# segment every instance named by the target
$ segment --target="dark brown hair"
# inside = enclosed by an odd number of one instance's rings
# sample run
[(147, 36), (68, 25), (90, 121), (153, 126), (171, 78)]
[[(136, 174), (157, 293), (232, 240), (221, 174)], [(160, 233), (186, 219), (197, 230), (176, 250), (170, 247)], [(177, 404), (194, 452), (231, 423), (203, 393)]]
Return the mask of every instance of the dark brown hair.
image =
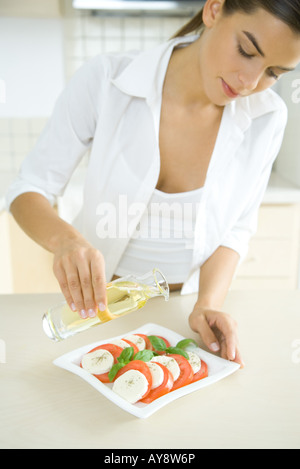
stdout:
[[(300, 34), (300, 0), (225, 0), (223, 6), (222, 13), (225, 15), (230, 15), (236, 12), (242, 12), (250, 14), (254, 13), (257, 9), (262, 8), (285, 23), (291, 28), (293, 32)], [(172, 37), (177, 37), (184, 36), (191, 33), (198, 33), (203, 25), (203, 10), (201, 10)]]

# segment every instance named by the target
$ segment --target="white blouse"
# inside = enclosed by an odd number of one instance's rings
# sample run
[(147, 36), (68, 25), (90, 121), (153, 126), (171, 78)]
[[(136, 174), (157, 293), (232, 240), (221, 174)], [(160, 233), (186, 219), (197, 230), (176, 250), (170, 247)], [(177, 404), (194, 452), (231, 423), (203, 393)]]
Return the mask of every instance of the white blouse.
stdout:
[(132, 272), (142, 275), (146, 272), (151, 271), (154, 266), (162, 271), (170, 284), (183, 283), (188, 276), (192, 265), (195, 226), (198, 209), (203, 189), (198, 189), (182, 193), (166, 193), (155, 189), (147, 207), (116, 269), (116, 275), (123, 276), (128, 275)]
[[(107, 280), (112, 277), (141, 218), (152, 196), (158, 180), (160, 169), (160, 157), (157, 133), (163, 83), (170, 57), (175, 46), (194, 41), (198, 36), (190, 36), (171, 40), (149, 51), (120, 54), (100, 55), (83, 66), (75, 75), (57, 101), (53, 114), (33, 149), (23, 163), (18, 177), (11, 186), (7, 194), (7, 209), (19, 194), (30, 191), (41, 193), (53, 203), (58, 197), (62, 196), (72, 174), (86, 152), (90, 148), (89, 164), (85, 184), (83, 207), (75, 225), (92, 244), (102, 252), (106, 261), (106, 272)], [(271, 89), (261, 93), (238, 99), (225, 106), (220, 128), (208, 170), (196, 218), (191, 265), (181, 293), (189, 293), (198, 290), (199, 268), (219, 246), (226, 246), (238, 252), (242, 259), (246, 254), (250, 236), (255, 232), (258, 209), (263, 197), (269, 178), (272, 166), (280, 148), (287, 119), (286, 105)]]

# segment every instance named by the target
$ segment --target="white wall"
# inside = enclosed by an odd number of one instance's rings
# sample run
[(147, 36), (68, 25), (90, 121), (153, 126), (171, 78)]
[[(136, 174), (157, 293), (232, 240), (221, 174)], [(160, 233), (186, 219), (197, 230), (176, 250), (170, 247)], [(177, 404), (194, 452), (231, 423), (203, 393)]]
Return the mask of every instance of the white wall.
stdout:
[[(50, 115), (55, 101), (64, 85), (63, 33), (62, 19), (0, 17), (0, 73), (1, 87), (0, 118), (17, 117), (37, 117)], [(4, 88), (6, 96), (3, 100)]]
[[(4, 173), (6, 179), (9, 173), (15, 173), (23, 160), (32, 147), (51, 113), (57, 97), (65, 83), (84, 62), (99, 53), (137, 49), (147, 49), (167, 39), (177, 31), (188, 18), (164, 17), (145, 17), (103, 16), (94, 17), (84, 12), (77, 12), (71, 8), (71, 0), (66, 0), (67, 13), (58, 18), (8, 17), (0, 17), (0, 174)], [(3, 102), (4, 90), (6, 94), (6, 102)], [(0, 0), (0, 16), (1, 12), (2, 0)], [(36, 0), (30, 0), (31, 6)], [(31, 9), (28, 14), (32, 14)]]

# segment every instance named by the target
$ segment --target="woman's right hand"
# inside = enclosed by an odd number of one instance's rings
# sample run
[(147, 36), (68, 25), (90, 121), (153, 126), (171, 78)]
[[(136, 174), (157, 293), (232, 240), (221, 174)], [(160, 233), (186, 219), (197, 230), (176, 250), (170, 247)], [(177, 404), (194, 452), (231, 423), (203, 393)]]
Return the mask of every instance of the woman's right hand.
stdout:
[(36, 192), (28, 192), (18, 196), (12, 203), (10, 207), (11, 212), (19, 225), (34, 241), (54, 255), (53, 270), (68, 304), (73, 310), (77, 310), (81, 317), (95, 317), (99, 309), (104, 310), (107, 304), (106, 293), (105, 262), (102, 254), (84, 239), (82, 235), (71, 225), (62, 219), (44, 196)]
[(53, 271), (59, 283), (62, 292), (68, 304), (73, 311), (77, 311), (82, 318), (95, 317), (97, 313), (98, 308), (103, 312), (107, 307), (106, 292), (105, 263), (102, 254), (85, 240), (79, 236), (71, 240), (63, 241), (60, 245), (59, 249), (54, 254)]

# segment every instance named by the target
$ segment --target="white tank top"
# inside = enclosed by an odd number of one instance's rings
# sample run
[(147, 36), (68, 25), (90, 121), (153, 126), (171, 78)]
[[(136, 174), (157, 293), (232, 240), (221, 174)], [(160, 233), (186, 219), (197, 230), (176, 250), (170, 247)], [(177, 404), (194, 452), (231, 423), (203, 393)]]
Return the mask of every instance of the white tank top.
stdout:
[(155, 189), (147, 208), (141, 219), (133, 236), (129, 242), (117, 268), (115, 274), (119, 276), (123, 276), (133, 273), (137, 275), (142, 275), (155, 267), (161, 269), (169, 283), (182, 283), (186, 280), (191, 268), (194, 240), (194, 231), (198, 207), (202, 197), (203, 187), (192, 191), (173, 194), (165, 193)]

